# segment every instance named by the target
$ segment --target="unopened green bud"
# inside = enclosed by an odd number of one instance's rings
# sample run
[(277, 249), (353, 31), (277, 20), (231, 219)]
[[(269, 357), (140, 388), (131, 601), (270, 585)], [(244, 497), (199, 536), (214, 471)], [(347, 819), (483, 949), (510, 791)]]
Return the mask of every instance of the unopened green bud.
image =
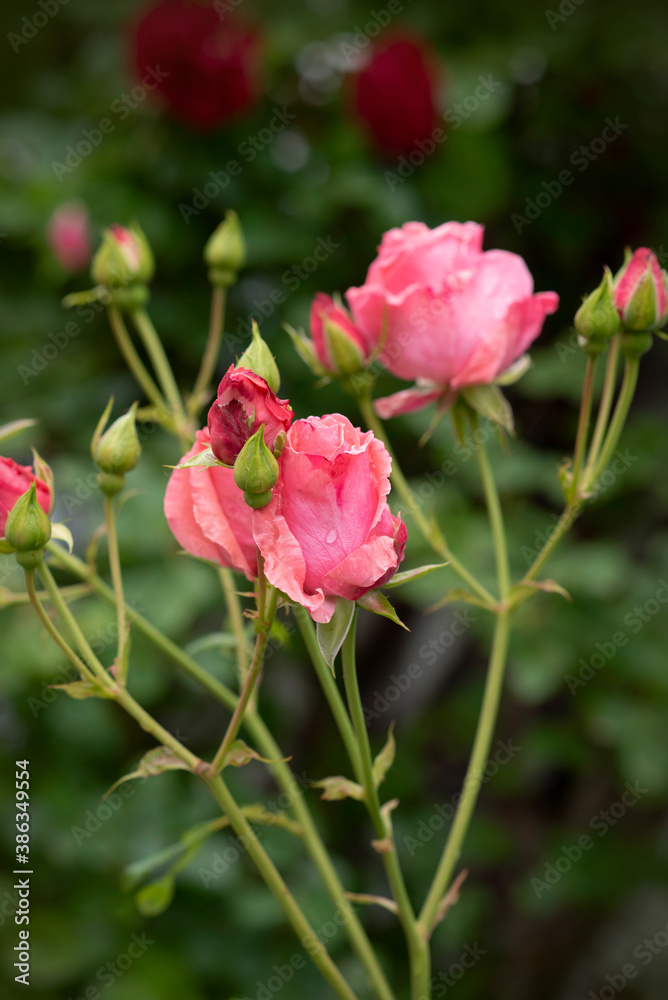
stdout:
[(337, 374), (345, 376), (354, 374), (364, 367), (365, 361), (365, 355), (359, 346), (335, 319), (323, 315), (323, 337), (329, 354), (334, 364), (334, 370)]
[(154, 258), (149, 245), (140, 227), (133, 223), (129, 228), (113, 225), (105, 231), (102, 243), (94, 256), (91, 271), (92, 277), (95, 282), (113, 289), (124, 288), (135, 283), (143, 284), (150, 281), (154, 273)]
[(5, 528), (5, 540), (19, 553), (30, 553), (42, 550), (51, 537), (51, 524), (48, 516), (37, 500), (36, 482), (33, 480), (29, 488), (16, 502), (7, 516)]
[(204, 258), (209, 268), (209, 279), (213, 285), (225, 288), (236, 282), (238, 272), (244, 266), (246, 258), (246, 247), (240, 223), (236, 212), (228, 210), (223, 221), (219, 225), (206, 243), (204, 250)]
[(264, 439), (264, 424), (262, 424), (256, 433), (247, 440), (234, 463), (233, 474), (236, 485), (243, 491), (245, 502), (255, 510), (264, 507), (272, 500), (272, 491), (278, 479), (279, 471), (277, 460), (267, 446)]
[(272, 391), (277, 394), (280, 388), (280, 374), (274, 357), (260, 333), (257, 323), (253, 319), (252, 326), (252, 342), (236, 363), (236, 367), (247, 369), (264, 378)]
[(119, 418), (105, 431), (104, 430), (113, 402), (113, 398), (108, 405), (95, 431), (91, 446), (92, 457), (101, 472), (111, 477), (122, 477), (135, 467), (140, 456), (141, 448), (136, 429), (136, 412), (138, 404), (134, 403), (128, 412)]
[[(614, 300), (614, 283), (610, 270), (606, 266), (603, 278), (598, 288), (587, 296), (576, 313), (574, 322), (575, 328), (580, 336), (587, 341), (599, 341), (598, 345), (592, 343), (592, 347), (598, 347), (603, 350), (607, 341), (621, 330), (621, 322)], [(588, 345), (584, 345), (586, 351)], [(601, 352), (597, 349), (595, 353)]]

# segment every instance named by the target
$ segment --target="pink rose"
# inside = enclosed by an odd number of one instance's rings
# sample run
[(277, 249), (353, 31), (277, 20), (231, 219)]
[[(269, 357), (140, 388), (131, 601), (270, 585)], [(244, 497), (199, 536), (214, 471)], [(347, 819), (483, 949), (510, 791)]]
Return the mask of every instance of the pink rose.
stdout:
[(17, 501), (30, 487), (32, 482), (36, 480), (37, 501), (48, 515), (51, 509), (51, 492), (48, 485), (42, 480), (37, 477), (29, 466), (21, 466), (12, 459), (0, 456), (0, 536), (4, 536), (5, 527), (8, 515)]
[(312, 303), (310, 313), (310, 329), (314, 354), (322, 367), (328, 372), (334, 374), (351, 374), (361, 368), (370, 356), (365, 339), (355, 326), (347, 312), (336, 304), (329, 296), (323, 293), (317, 293)]
[[(257, 549), (252, 535), (251, 510), (244, 501), (243, 493), (234, 482), (232, 470), (220, 467), (193, 467), (173, 470), (168, 483), (164, 503), (165, 514), (171, 530), (180, 545), (193, 556), (243, 572), (250, 581), (257, 576)], [(210, 443), (208, 430), (197, 431), (196, 443), (182, 459), (189, 459), (207, 448)]]
[(501, 250), (482, 251), (483, 227), (475, 223), (448, 222), (432, 230), (421, 222), (412, 222), (384, 234), (377, 258), (371, 263), (364, 286), (347, 290), (347, 296), (356, 325), (372, 349), (387, 334), (380, 360), (397, 377), (419, 381), (415, 389), (402, 391), (401, 398), (378, 401), (381, 416), (420, 408), (440, 396), (446, 398), (463, 387), (490, 383), (514, 363), (540, 333), (546, 315), (556, 311), (559, 297), (553, 292), (533, 294), (533, 279), (521, 256)]
[(630, 329), (640, 331), (657, 329), (664, 325), (668, 316), (668, 275), (662, 270), (654, 253), (650, 249), (642, 247), (636, 250), (617, 278), (615, 285), (614, 302), (624, 324)]
[(78, 272), (87, 267), (91, 258), (91, 243), (88, 212), (85, 206), (79, 203), (67, 203), (59, 206), (50, 218), (47, 229), (48, 242), (58, 262), (66, 271)]
[(407, 537), (406, 527), (399, 517), (392, 516), (386, 498), (390, 490), (391, 459), (382, 443), (370, 433), (358, 430), (340, 413), (297, 420), (288, 433), (287, 442), (279, 460), (280, 476), (269, 505), (253, 513), (253, 533), (265, 561), (265, 572), (270, 582), (307, 609), (316, 622), (329, 622), (335, 609), (337, 596), (355, 601), (370, 589), (381, 586), (393, 576), (402, 560)]
[(231, 466), (247, 440), (264, 424), (264, 436), (267, 447), (273, 451), (278, 434), (288, 431), (293, 417), (293, 412), (287, 400), (280, 400), (269, 387), (265, 379), (249, 370), (231, 365), (219, 385), (216, 401), (211, 406), (208, 417), (208, 426), (211, 438), (211, 447), (218, 460)]

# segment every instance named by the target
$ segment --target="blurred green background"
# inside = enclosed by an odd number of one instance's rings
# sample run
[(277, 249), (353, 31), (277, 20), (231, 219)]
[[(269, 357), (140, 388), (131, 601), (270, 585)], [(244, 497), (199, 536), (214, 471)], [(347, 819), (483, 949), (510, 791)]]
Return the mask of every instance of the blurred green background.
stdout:
[[(536, 367), (510, 392), (519, 432), (507, 455), (490, 445), (504, 500), (515, 572), (527, 566), (522, 549), (551, 527), (560, 505), (556, 466), (572, 446), (584, 364), (569, 327), (581, 295), (598, 283), (602, 264), (618, 268), (625, 244), (651, 246), (667, 262), (668, 10), (656, 0), (565, 3), (547, 10), (535, 5), (409, 3), (391, 27), (428, 37), (442, 66), (439, 101), (442, 114), (475, 92), (480, 74), (502, 83), (405, 181), (387, 183), (398, 159), (378, 156), (351, 110), (350, 79), (332, 70), (315, 86), (327, 52), (372, 17), (366, 4), (329, 0), (280, 5), (244, 0), (243, 11), (263, 32), (263, 99), (235, 122), (202, 135), (174, 122), (153, 100), (143, 102), (78, 166), (58, 179), (53, 167), (134, 83), (128, 36), (141, 5), (70, 0), (16, 52), (7, 38), (38, 6), (5, 0), (0, 129), (1, 422), (30, 415), (40, 426), (7, 445), (10, 456), (27, 463), (30, 439), (54, 466), (60, 518), (68, 518), (80, 556), (101, 518), (101, 501), (90, 485), (89, 437), (110, 393), (122, 409), (138, 396), (101, 314), (81, 322), (81, 332), (37, 372), (38, 358), (70, 318), (59, 305), (63, 294), (89, 286), (86, 274), (70, 277), (54, 261), (44, 230), (55, 207), (78, 198), (90, 209), (94, 228), (139, 218), (157, 255), (151, 310), (184, 389), (193, 383), (207, 331), (209, 292), (200, 249), (227, 207), (239, 212), (249, 244), (249, 264), (230, 296), (226, 330), (237, 335), (254, 315), (280, 363), (284, 389), (299, 416), (339, 410), (357, 419), (354, 402), (334, 384), (317, 390), (280, 326), (306, 324), (311, 295), (360, 284), (383, 231), (406, 221), (478, 220), (487, 226), (486, 244), (524, 255), (540, 290), (555, 289), (563, 302), (532, 353)], [(627, 467), (581, 517), (547, 570), (575, 599), (541, 594), (518, 614), (497, 738), (521, 748), (485, 785), (462, 861), (471, 870), (460, 899), (434, 937), (434, 974), (444, 973), (434, 995), (501, 1000), (579, 1000), (623, 988), (627, 998), (663, 999), (668, 981), (668, 726), (668, 562), (666, 433), (667, 346), (659, 340), (641, 365), (640, 388), (622, 444)], [(103, 701), (74, 702), (47, 687), (66, 667), (26, 607), (3, 609), (0, 705), (2, 840), (9, 848), (13, 835), (13, 760), (31, 759), (33, 823), (32, 996), (39, 1000), (81, 997), (90, 986), (119, 1000), (207, 1000), (263, 996), (260, 988), (297, 950), (277, 907), (245, 860), (205, 889), (200, 872), (229, 841), (217, 833), (181, 877), (171, 908), (151, 921), (119, 885), (123, 867), (175, 841), (185, 829), (216, 814), (202, 787), (178, 773), (149, 780), (88, 837), (75, 834), (99, 810), (102, 794), (151, 744), (129, 719)], [(402, 800), (394, 821), (414, 900), (421, 902), (443, 841), (443, 830), (416, 847), (419, 832), (460, 787), (480, 701), (491, 624), (482, 613), (452, 642), (458, 605), (423, 613), (456, 580), (445, 570), (397, 593), (410, 634), (362, 616), (363, 699), (380, 717), (370, 720), (373, 746), (381, 747), (390, 719), (397, 720), (398, 758), (383, 791)], [(118, 518), (128, 593), (138, 609), (184, 645), (221, 628), (222, 602), (213, 571), (178, 555), (161, 513), (167, 464), (179, 457), (173, 441), (158, 431), (146, 436), (142, 461), (128, 483), (139, 490)], [(493, 582), (490, 545), (474, 462), (456, 450), (446, 421), (422, 451), (414, 447), (430, 416), (424, 412), (388, 425), (399, 454), (460, 558)], [(269, 661), (261, 705), (297, 771), (314, 779), (346, 771), (346, 762), (297, 635)], [(140, 638), (134, 641), (133, 692), (160, 720), (205, 756), (217, 745), (226, 715)], [(366, 817), (357, 803), (323, 803), (309, 790), (307, 796), (350, 890), (386, 892)], [(298, 842), (280, 830), (263, 837), (317, 928), (332, 918), (332, 908)], [(186, 223), (182, 208), (284, 106), (296, 117)], [(640, 801), (606, 831), (549, 889), (533, 886), (621, 796), (626, 783), (640, 783)], [(621, 123), (620, 134), (529, 224), (513, 221), (604, 128), (608, 118)], [(400, 997), (406, 995), (405, 953), (395, 919), (380, 909), (362, 913)], [(0, 882), (3, 996), (24, 995), (13, 982), (12, 858), (10, 854)], [(243, 800), (270, 802), (277, 794), (262, 764), (252, 764), (233, 778)], [(144, 932), (152, 943), (123, 976), (97, 979), (97, 971)], [(330, 995), (309, 966), (282, 988), (294, 1000)], [(362, 998), (369, 995), (342, 932), (327, 942)], [(284, 272), (310, 256), (320, 239), (335, 249), (293, 290)], [(78, 605), (85, 632), (103, 634), (113, 620), (108, 608), (88, 599)], [(217, 649), (203, 649), (200, 661), (231, 684), (233, 668)], [(450, 459), (457, 470), (436, 490), (423, 477)], [(413, 530), (405, 566), (432, 560)], [(475, 944), (485, 954), (458, 980), (459, 957)], [(2, 556), (2, 586), (21, 590), (20, 573)], [(413, 665), (418, 676), (396, 701), (389, 687)], [(567, 681), (593, 659), (592, 679), (578, 688)], [(620, 969), (630, 961), (640, 973), (620, 986)], [(227, 344), (218, 373), (244, 348)], [(286, 293), (279, 308), (269, 306), (272, 289)], [(400, 385), (383, 375), (379, 394)]]

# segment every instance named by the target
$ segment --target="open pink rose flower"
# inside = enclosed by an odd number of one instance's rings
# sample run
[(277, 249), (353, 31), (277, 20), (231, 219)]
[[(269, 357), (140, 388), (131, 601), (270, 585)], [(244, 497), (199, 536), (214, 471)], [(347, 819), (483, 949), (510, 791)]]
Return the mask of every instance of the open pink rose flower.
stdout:
[(401, 378), (418, 381), (415, 387), (375, 403), (382, 418), (420, 408), (439, 398), (445, 404), (463, 387), (490, 383), (512, 366), (541, 332), (545, 316), (556, 311), (559, 299), (555, 292), (533, 293), (533, 278), (521, 256), (502, 250), (482, 251), (483, 227), (473, 222), (448, 222), (432, 230), (421, 222), (411, 222), (385, 233), (376, 259), (371, 263), (364, 286), (348, 289), (347, 298), (357, 327), (367, 339), (370, 349), (384, 342), (380, 360), (389, 371)]
[(267, 579), (291, 598), (308, 609), (315, 622), (328, 622), (334, 613), (337, 596), (355, 601), (370, 589), (381, 586), (393, 576), (403, 558), (408, 531), (399, 517), (392, 516), (386, 499), (390, 489), (391, 458), (381, 442), (370, 432), (362, 432), (340, 413), (297, 420), (288, 432), (287, 443), (279, 459), (280, 475), (269, 505), (253, 513), (253, 534), (264, 559)]
[(231, 365), (218, 387), (217, 397), (209, 410), (208, 423), (213, 453), (220, 461), (231, 466), (247, 440), (264, 424), (264, 436), (267, 447), (272, 451), (279, 433), (288, 431), (294, 414), (287, 400), (280, 400), (270, 388), (265, 379), (249, 370)]
[(52, 504), (51, 492), (47, 483), (35, 476), (31, 466), (22, 466), (10, 458), (0, 456), (0, 537), (4, 536), (6, 521), (9, 513), (17, 501), (30, 487), (32, 482), (36, 480), (36, 489), (37, 501), (46, 513), (50, 513)]
[[(214, 466), (174, 469), (168, 482), (164, 503), (165, 514), (171, 530), (180, 545), (193, 556), (242, 572), (250, 581), (257, 576), (257, 551), (252, 532), (251, 508), (245, 503), (243, 493), (235, 484), (232, 470)], [(197, 431), (196, 442), (181, 461), (189, 459), (207, 448), (210, 443), (208, 430)]]

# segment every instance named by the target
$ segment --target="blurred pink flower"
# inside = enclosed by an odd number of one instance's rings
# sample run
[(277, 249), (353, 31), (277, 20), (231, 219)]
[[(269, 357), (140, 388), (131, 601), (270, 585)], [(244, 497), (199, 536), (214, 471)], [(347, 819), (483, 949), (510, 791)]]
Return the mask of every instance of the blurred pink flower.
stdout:
[(66, 270), (76, 272), (82, 271), (89, 265), (92, 252), (89, 215), (86, 206), (78, 202), (61, 204), (54, 212), (49, 221), (47, 228), (47, 236), (48, 242), (59, 264)]

